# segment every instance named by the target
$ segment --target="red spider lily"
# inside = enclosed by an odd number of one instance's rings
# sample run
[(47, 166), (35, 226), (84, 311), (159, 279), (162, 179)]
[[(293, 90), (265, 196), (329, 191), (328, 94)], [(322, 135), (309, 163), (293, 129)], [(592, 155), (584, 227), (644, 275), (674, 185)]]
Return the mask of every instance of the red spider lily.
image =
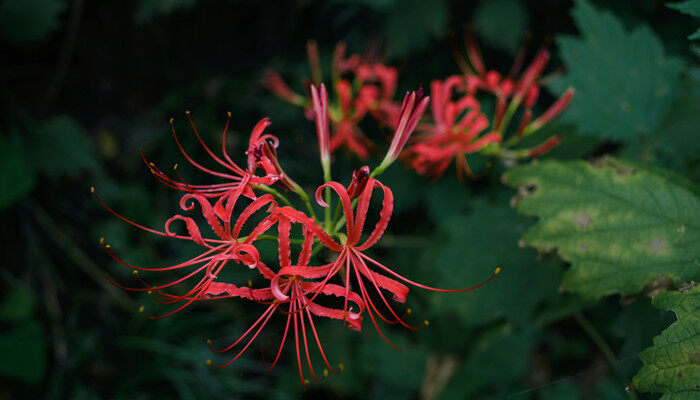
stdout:
[[(93, 188), (92, 192), (100, 203), (110, 212), (119, 218), (143, 230), (163, 236), (193, 241), (206, 249), (203, 253), (187, 261), (170, 266), (155, 268), (140, 267), (127, 263), (112, 252), (109, 245), (105, 246), (107, 251), (116, 261), (132, 269), (142, 285), (140, 288), (127, 287), (110, 280), (119, 287), (134, 291), (146, 291), (157, 294), (156, 300), (166, 304), (183, 303), (175, 309), (163, 315), (148, 317), (159, 318), (171, 315), (187, 307), (195, 301), (209, 299), (210, 289), (223, 269), (229, 262), (242, 263), (252, 269), (256, 269), (269, 280), (275, 274), (260, 261), (258, 252), (252, 243), (272, 225), (273, 221), (267, 218), (254, 227), (248, 236), (239, 237), (244, 224), (259, 210), (267, 206), (271, 209), (277, 206), (270, 194), (260, 196), (246, 207), (235, 221), (231, 221), (231, 212), (243, 190), (234, 191), (234, 197), (230, 197), (225, 207), (221, 207), (219, 202), (213, 207), (207, 198), (199, 194), (193, 193), (185, 194), (181, 199), (180, 204), (184, 211), (194, 210), (196, 201), (200, 206), (202, 214), (217, 238), (204, 238), (197, 224), (192, 218), (180, 215), (176, 215), (166, 221), (164, 231), (155, 230), (136, 223), (118, 214), (105, 204), (95, 193)], [(182, 271), (184, 275), (168, 283), (159, 285), (149, 285), (140, 276), (139, 271), (158, 272)], [(200, 279), (188, 291), (180, 295), (171, 294), (164, 290), (197, 278)], [(188, 235), (180, 235), (171, 231), (170, 226), (173, 222), (179, 220), (185, 222)], [(236, 292), (239, 297), (256, 298), (256, 293), (245, 290)]]
[[(393, 195), (390, 189), (369, 175), (368, 168), (362, 172), (354, 175), (355, 179), (347, 189), (339, 183), (331, 181), (320, 186), (316, 192), (316, 201), (324, 207), (328, 206), (321, 198), (322, 191), (327, 187), (339, 195), (345, 221), (345, 234), (339, 234), (340, 242), (336, 241), (317, 225), (314, 220), (300, 212), (289, 207), (276, 208), (272, 214), (281, 214), (293, 221), (304, 224), (329, 250), (338, 253), (337, 259), (332, 263), (322, 267), (325, 276), (322, 281), (311, 288), (305, 295), (310, 295), (312, 301), (328, 285), (329, 280), (344, 271), (345, 293), (344, 315), (347, 315), (351, 278), (355, 279), (368, 314), (378, 332), (391, 346), (396, 348), (385, 336), (377, 323), (375, 316), (390, 324), (400, 324), (410, 329), (419, 329), (405, 322), (404, 317), (400, 317), (391, 306), (383, 291), (391, 293), (394, 301), (404, 303), (409, 290), (405, 283), (429, 290), (448, 292), (457, 292), (471, 290), (484, 285), (499, 272), (498, 268), (489, 279), (471, 288), (454, 290), (430, 287), (413, 281), (399, 274), (363, 253), (373, 246), (380, 239), (388, 225), (393, 209)], [(361, 239), (372, 193), (377, 189), (381, 189), (383, 196), (382, 208), (380, 212), (380, 220), (363, 243)], [(320, 271), (317, 267), (311, 271), (289, 267), (281, 268), (277, 276), (297, 275), (315, 279)], [(391, 315), (386, 317), (380, 310), (370, 296), (370, 290), (373, 290)], [(290, 297), (276, 288), (278, 281), (277, 277), (271, 282), (276, 299), (284, 301)], [(359, 191), (357, 208), (353, 211), (352, 197)], [(346, 322), (350, 323), (350, 317), (345, 317)]]
[[(226, 170), (224, 172), (216, 171), (205, 167), (193, 160), (181, 144), (175, 130), (172, 117), (170, 121), (171, 129), (178, 148), (186, 159), (196, 168), (208, 174), (228, 181), (224, 183), (208, 185), (194, 185), (185, 182), (177, 171), (177, 163), (175, 167), (178, 179), (173, 179), (169, 177), (152, 163), (148, 163), (142, 152), (142, 157), (156, 178), (168, 186), (182, 191), (199, 194), (208, 198), (216, 198), (223, 199), (235, 196), (234, 192), (239, 192), (252, 199), (256, 198), (252, 188), (261, 185), (279, 184), (291, 190), (297, 186), (282, 170), (277, 161), (276, 149), (279, 140), (274, 136), (269, 134), (264, 134), (264, 130), (271, 124), (268, 118), (263, 119), (256, 124), (250, 136), (248, 148), (246, 152), (247, 160), (246, 168), (241, 168), (231, 159), (226, 150), (226, 135), (230, 119), (230, 112), (222, 135), (222, 157), (217, 156), (206, 144), (198, 132), (188, 110), (186, 114), (190, 124), (199, 142), (212, 159)], [(255, 174), (258, 169), (262, 169), (265, 174), (261, 176)]]
[[(311, 256), (314, 236), (308, 228), (304, 227), (304, 240), (296, 265), (290, 266), (290, 233), (292, 221), (282, 213), (273, 215), (270, 219), (278, 224), (278, 248), (280, 267), (280, 272), (272, 278), (273, 285), (255, 292), (251, 290), (247, 298), (261, 302), (275, 298), (274, 301), (265, 303), (267, 307), (260, 317), (232, 344), (222, 349), (214, 349), (208, 340), (211, 349), (218, 353), (226, 352), (247, 340), (240, 351), (229, 361), (215, 368), (222, 368), (229, 365), (241, 356), (255, 340), (275, 312), (279, 311), (286, 315), (285, 329), (273, 363), (266, 369), (272, 369), (279, 360), (288, 335), (290, 331), (290, 323), (293, 327), (294, 343), (300, 380), (304, 388), (310, 382), (305, 379), (302, 365), (304, 356), (311, 376), (316, 381), (321, 381), (328, 375), (328, 371), (339, 373), (343, 368), (342, 363), (337, 370), (332, 367), (323, 349), (314, 321), (314, 316), (347, 320), (351, 329), (360, 330), (362, 319), (361, 315), (365, 308), (363, 301), (356, 293), (347, 291), (338, 285), (325, 284), (318, 292), (327, 296), (343, 297), (358, 306), (358, 312), (340, 310), (323, 306), (308, 297), (307, 293), (318, 288), (318, 283), (305, 281), (306, 278), (319, 278), (324, 276), (327, 267), (308, 267)], [(213, 298), (232, 297), (245, 297), (245, 291), (231, 284), (217, 283), (211, 285), (206, 293)], [(311, 361), (308, 336), (309, 331), (312, 335), (326, 368), (321, 377), (317, 376)], [(300, 340), (303, 345), (303, 356), (300, 350)]]
[(501, 135), (496, 131), (485, 131), (489, 126), (489, 119), (480, 111), (480, 105), (472, 95), (466, 95), (456, 100), (452, 100), (456, 90), (464, 87), (465, 79), (456, 75), (448, 78), (443, 82), (436, 80), (431, 83), (433, 123), (418, 126), (419, 134), (416, 139), (416, 143), (409, 147), (405, 153), (411, 164), (419, 173), (438, 177), (443, 174), (453, 159), (456, 163), (458, 176), (461, 177), (462, 171), (471, 177), (473, 175), (466, 158), (467, 154), (478, 152), (491, 143), (500, 143)]
[[(396, 89), (397, 73), (395, 69), (373, 61), (367, 57), (356, 55), (345, 58), (345, 45), (341, 43), (336, 46), (333, 56), (333, 70), (332, 85), (337, 101), (329, 106), (329, 114), (333, 129), (330, 133), (330, 151), (334, 151), (341, 147), (345, 147), (363, 160), (368, 157), (371, 143), (357, 126), (369, 113), (381, 121), (388, 119), (398, 111), (392, 101)], [(307, 116), (313, 119), (313, 91), (310, 95), (312, 101), (292, 91), (279, 75), (273, 71), (267, 71), (264, 80), (265, 86), (281, 99), (296, 105), (305, 107)], [(314, 84), (319, 87), (322, 77), (317, 47), (314, 42), (309, 42), (307, 48)]]
[[(467, 57), (473, 68), (471, 68), (462, 58), (457, 59), (465, 75), (467, 83), (466, 92), (473, 95), (478, 89), (493, 94), (496, 98), (496, 108), (493, 120), (493, 129), (504, 135), (511, 119), (520, 105), (525, 107), (514, 139), (511, 144), (537, 130), (560, 114), (566, 107), (573, 97), (574, 92), (573, 88), (569, 88), (535, 123), (531, 123), (532, 117), (532, 108), (537, 102), (540, 90), (539, 80), (549, 60), (549, 53), (545, 48), (540, 49), (534, 59), (524, 71), (520, 73), (527, 50), (527, 46), (522, 47), (507, 77), (503, 77), (495, 70), (486, 70), (480, 51), (475, 41), (471, 38), (467, 38)], [(546, 140), (551, 143), (552, 139)]]

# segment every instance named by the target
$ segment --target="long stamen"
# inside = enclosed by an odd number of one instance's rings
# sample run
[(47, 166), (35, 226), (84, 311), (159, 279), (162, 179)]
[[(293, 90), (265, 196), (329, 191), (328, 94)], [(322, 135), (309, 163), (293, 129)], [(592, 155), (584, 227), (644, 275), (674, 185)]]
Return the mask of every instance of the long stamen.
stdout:
[(496, 275), (500, 273), (501, 269), (500, 268), (496, 268), (493, 273), (488, 279), (477, 285), (473, 286), (469, 288), (461, 289), (446, 289), (436, 288), (424, 285), (418, 283), (408, 279), (396, 273), (390, 269), (384, 266), (380, 263), (365, 255), (360, 252), (356, 253), (366, 260), (374, 264), (392, 275), (408, 283), (421, 288), (434, 291), (447, 292), (463, 292), (472, 290), (480, 287), (484, 285), (493, 279)]

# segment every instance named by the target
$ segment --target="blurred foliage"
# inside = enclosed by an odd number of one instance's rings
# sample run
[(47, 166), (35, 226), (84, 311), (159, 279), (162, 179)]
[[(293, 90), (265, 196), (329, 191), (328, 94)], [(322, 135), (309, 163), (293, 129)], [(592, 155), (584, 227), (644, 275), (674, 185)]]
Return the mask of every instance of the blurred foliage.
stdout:
[[(694, 17), (700, 17), (700, 0), (686, 0), (688, 1), (683, 1), (671, 3), (667, 3), (667, 6)], [(700, 29), (699, 29), (688, 36), (689, 39), (694, 40), (700, 39)]]
[(521, 45), (526, 31), (528, 22), (528, 14), (527, 10), (519, 1), (511, 0), (494, 0), (481, 3), (475, 12), (474, 19), (474, 26), (479, 38), (485, 43), (489, 45), (506, 51), (513, 55), (515, 55)]
[(562, 78), (553, 84), (558, 93), (562, 93), (569, 87), (575, 87), (576, 93), (565, 119), (576, 123), (580, 133), (623, 141), (633, 141), (640, 135), (649, 136), (657, 129), (679, 92), (679, 73), (682, 67), (681, 59), (664, 54), (663, 44), (650, 28), (642, 24), (629, 34), (621, 22), (611, 13), (598, 10), (586, 0), (577, 0), (572, 15), (583, 37), (559, 36), (557, 42), (568, 69)]
[(51, 33), (57, 30), (61, 25), (62, 14), (66, 7), (64, 1), (60, 0), (4, 0), (0, 5), (0, 38), (14, 42), (23, 42), (40, 40), (45, 38)]
[[(479, 1), (360, 0), (251, 2), (240, 0), (145, 0), (123, 3), (46, 0), (1, 0), (0, 5), (0, 208), (2, 269), (0, 283), (0, 398), (93, 399), (177, 398), (314, 399), (656, 399), (659, 394), (624, 391), (633, 379), (636, 389), (674, 394), (697, 373), (688, 345), (697, 347), (697, 318), (685, 311), (698, 306), (679, 278), (697, 279), (697, 183), (700, 179), (700, 92), (697, 54), (687, 36), (697, 37), (697, 1), (661, 2), (483, 0)], [(435, 183), (398, 164), (380, 177), (396, 194), (395, 213), (384, 237), (372, 251), (403, 274), (431, 285), (454, 288), (481, 282), (498, 266), (503, 272), (489, 284), (466, 294), (436, 294), (416, 289), (409, 293), (412, 324), (430, 319), (430, 325), (416, 333), (391, 326), (382, 329), (402, 351), (393, 351), (369, 325), (359, 334), (334, 323), (318, 324), (331, 363), (344, 363), (344, 372), (302, 391), (291, 351), (268, 373), (257, 358), (281, 340), (283, 319), (274, 319), (260, 336), (261, 345), (223, 371), (206, 368), (205, 360), (212, 356), (204, 340), (230, 341), (254, 322), (258, 307), (238, 301), (203, 304), (164, 320), (150, 321), (137, 312), (140, 305), (152, 306), (151, 298), (123, 292), (107, 282), (104, 273), (121, 282), (134, 284), (128, 270), (102, 252), (97, 240), (103, 236), (127, 262), (153, 267), (188, 258), (194, 249), (136, 230), (108, 214), (88, 194), (92, 185), (113, 208), (142, 224), (161, 228), (168, 215), (178, 211), (175, 194), (153, 180), (138, 151), (168, 171), (177, 162), (185, 180), (201, 179), (175, 147), (167, 122), (172, 116), (183, 144), (196, 160), (204, 155), (183, 115), (188, 108), (207, 143), (218, 143), (227, 110), (232, 112), (230, 151), (239, 162), (251, 128), (264, 115), (272, 118), (271, 132), (281, 138), (279, 154), (286, 171), (310, 191), (320, 182), (313, 124), (298, 111), (267, 94), (259, 82), (265, 67), (275, 67), (300, 91), (309, 72), (304, 43), (316, 38), (326, 71), (336, 42), (345, 41), (349, 51), (386, 59), (400, 70), (398, 94), (459, 72), (451, 51), (459, 49), (464, 25), (480, 42), (487, 63), (506, 75), (522, 43), (529, 43), (528, 56), (544, 43), (554, 54), (547, 89), (556, 95), (571, 84), (578, 92), (567, 114), (521, 143), (524, 148), (559, 133), (563, 141), (539, 163), (520, 167), (495, 163), (489, 172), (473, 181), (461, 182), (449, 175)], [(344, 184), (361, 162), (341, 152), (334, 156), (333, 176)], [(389, 129), (362, 125), (381, 153)], [(513, 190), (501, 182), (503, 172), (508, 185), (540, 183), (534, 193)], [(677, 290), (660, 294), (652, 301), (659, 309), (673, 309), (679, 318), (653, 308), (647, 297), (667, 288)], [(658, 350), (675, 337), (685, 345), (667, 353)], [(658, 365), (673, 365), (673, 376), (656, 373)], [(598, 165), (574, 160), (595, 157)], [(541, 101), (536, 116), (551, 102)]]

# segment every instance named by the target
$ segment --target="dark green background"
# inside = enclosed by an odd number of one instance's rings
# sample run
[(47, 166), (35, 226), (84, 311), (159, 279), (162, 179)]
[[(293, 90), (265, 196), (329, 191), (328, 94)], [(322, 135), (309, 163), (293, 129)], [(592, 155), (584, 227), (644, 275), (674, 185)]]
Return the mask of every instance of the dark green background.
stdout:
[[(508, 206), (514, 191), (503, 186), (499, 179), (504, 167), (499, 164), (477, 182), (458, 182), (452, 170), (434, 183), (397, 164), (381, 178), (396, 194), (395, 214), (383, 241), (371, 252), (402, 273), (429, 284), (455, 287), (480, 282), (498, 265), (504, 272), (488, 286), (468, 294), (433, 294), (412, 288), (408, 301), (418, 321), (430, 319), (430, 327), (414, 334), (391, 326), (385, 330), (404, 350), (398, 353), (386, 345), (367, 322), (361, 335), (330, 321), (319, 321), (330, 358), (345, 365), (345, 373), (301, 391), (290, 350), (277, 368), (267, 373), (260, 363), (258, 346), (226, 370), (214, 371), (206, 367), (208, 338), (230, 338), (246, 329), (263, 307), (234, 300), (196, 306), (165, 320), (150, 321), (136, 311), (141, 304), (153, 307), (148, 298), (111, 287), (104, 272), (129, 283), (129, 272), (106, 255), (97, 241), (103, 235), (128, 262), (153, 266), (180, 261), (195, 249), (141, 232), (108, 215), (88, 193), (93, 184), (106, 201), (137, 222), (158, 227), (177, 209), (177, 196), (154, 180), (139, 158), (140, 147), (166, 170), (177, 161), (186, 179), (203, 179), (185, 165), (169, 134), (168, 118), (172, 116), (187, 148), (196, 149), (194, 137), (185, 122), (184, 111), (189, 109), (209, 143), (216, 144), (228, 110), (240, 157), (251, 128), (263, 116), (273, 119), (270, 131), (281, 138), (280, 157), (287, 172), (310, 191), (322, 181), (315, 153), (315, 129), (299, 110), (280, 101), (265, 91), (259, 81), (265, 68), (273, 67), (300, 92), (302, 77), (309, 75), (305, 57), (305, 41), (316, 38), (326, 68), (335, 42), (344, 41), (352, 53), (373, 48), (400, 71), (399, 93), (459, 72), (451, 48), (462, 48), (465, 25), (479, 37), (488, 66), (505, 73), (528, 31), (532, 54), (539, 44), (547, 44), (554, 55), (547, 72), (563, 72), (558, 46), (560, 34), (578, 35), (570, 1), (331, 0), (327, 1), (146, 0), (118, 1), (0, 0), (0, 301), (0, 399), (28, 398), (73, 399), (221, 398), (474, 399), (626, 399), (624, 388), (641, 365), (637, 355), (674, 318), (650, 306), (648, 299), (611, 297), (595, 303), (558, 291), (564, 264), (554, 255), (519, 247), (518, 240), (530, 222)], [(670, 133), (621, 140), (616, 134), (589, 134), (575, 118), (550, 129), (563, 134), (563, 144), (547, 156), (568, 159), (611, 153), (669, 168), (698, 179), (697, 130), (684, 117), (698, 112), (692, 67), (697, 61), (697, 49), (688, 38), (698, 22), (655, 1), (594, 1), (595, 6), (610, 11), (630, 29), (646, 23), (662, 41), (666, 52), (684, 66), (676, 115), (663, 124)], [(340, 152), (335, 159), (334, 176), (345, 184), (360, 161)], [(611, 347), (620, 365), (613, 369), (584, 327), (588, 321)], [(278, 342), (282, 323), (277, 319), (264, 332), (260, 341), (270, 348)], [(367, 120), (362, 127), (381, 149), (388, 133)], [(613, 53), (610, 59), (588, 59), (592, 66), (616, 64)], [(555, 98), (543, 92), (539, 113)], [(381, 154), (368, 162), (375, 166)]]

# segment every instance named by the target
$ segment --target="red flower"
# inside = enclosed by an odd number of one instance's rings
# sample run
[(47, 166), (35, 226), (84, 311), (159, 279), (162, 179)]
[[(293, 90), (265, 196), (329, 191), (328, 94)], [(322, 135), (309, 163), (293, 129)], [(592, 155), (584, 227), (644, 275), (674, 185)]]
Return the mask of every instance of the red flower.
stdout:
[[(357, 126), (369, 113), (382, 122), (390, 121), (397, 111), (397, 107), (392, 101), (396, 89), (397, 75), (396, 69), (374, 61), (369, 57), (355, 55), (345, 58), (345, 45), (341, 43), (336, 46), (333, 56), (333, 74), (331, 87), (335, 92), (336, 103), (329, 104), (328, 111), (332, 128), (330, 135), (330, 151), (336, 151), (339, 147), (344, 147), (362, 159), (368, 158), (371, 143)], [(313, 108), (315, 103), (301, 95), (294, 93), (278, 74), (272, 71), (267, 71), (263, 83), (269, 90), (280, 98), (290, 103), (305, 107), (307, 117), (311, 120), (314, 116)], [(312, 72), (312, 83), (318, 87), (322, 80), (318, 50), (314, 41), (306, 45)], [(313, 98), (313, 92), (307, 97)]]
[[(105, 249), (115, 260), (132, 269), (143, 287), (137, 288), (127, 287), (112, 281), (115, 285), (128, 290), (153, 292), (157, 295), (156, 300), (165, 304), (183, 303), (179, 306), (166, 314), (149, 317), (154, 318), (161, 318), (175, 313), (185, 308), (195, 301), (210, 299), (210, 289), (225, 266), (231, 262), (237, 264), (242, 263), (252, 269), (256, 269), (269, 280), (275, 274), (260, 261), (258, 252), (252, 243), (274, 223), (269, 219), (265, 219), (260, 223), (246, 236), (240, 237), (243, 225), (259, 210), (267, 206), (273, 209), (276, 205), (271, 195), (264, 195), (256, 199), (246, 207), (235, 221), (230, 220), (234, 205), (242, 193), (242, 187), (230, 196), (225, 207), (221, 207), (219, 202), (213, 207), (207, 198), (199, 194), (193, 193), (185, 194), (181, 199), (180, 204), (184, 211), (194, 210), (196, 202), (200, 206), (202, 215), (217, 238), (204, 238), (197, 224), (191, 217), (176, 215), (166, 221), (164, 231), (155, 230), (136, 223), (118, 214), (109, 207), (93, 192), (98, 201), (109, 211), (121, 219), (143, 230), (163, 236), (193, 241), (206, 249), (203, 253), (185, 262), (166, 267), (152, 268), (139, 267), (126, 262), (113, 253), (108, 244)], [(156, 272), (177, 272), (182, 271), (184, 275), (167, 283), (158, 285), (150, 285), (140, 277), (139, 271)], [(183, 294), (173, 294), (163, 290), (195, 279), (196, 283)], [(177, 234), (171, 231), (170, 225), (177, 220), (185, 222), (187, 234)], [(246, 288), (230, 293), (241, 297), (254, 298), (258, 295)]]
[(438, 177), (443, 174), (454, 158), (459, 178), (464, 171), (469, 177), (473, 175), (466, 158), (467, 154), (478, 152), (490, 143), (498, 143), (502, 140), (500, 134), (496, 131), (485, 131), (489, 126), (488, 118), (481, 112), (479, 103), (470, 95), (465, 95), (454, 102), (452, 99), (457, 89), (464, 87), (465, 81), (461, 76), (451, 76), (443, 82), (436, 80), (431, 83), (433, 123), (418, 126), (419, 134), (416, 138), (416, 143), (407, 149), (405, 154), (412, 166), (420, 173)]
[[(272, 282), (271, 286), (262, 289), (250, 290), (249, 298), (268, 305), (267, 308), (248, 330), (230, 345), (222, 349), (211, 349), (218, 353), (226, 352), (245, 342), (242, 348), (231, 360), (215, 368), (222, 368), (230, 364), (240, 357), (253, 342), (274, 314), (279, 311), (286, 315), (285, 328), (273, 362), (267, 369), (273, 368), (279, 359), (290, 330), (290, 323), (293, 328), (296, 357), (300, 380), (304, 387), (310, 382), (304, 378), (303, 363), (304, 358), (313, 379), (319, 382), (328, 375), (328, 371), (339, 373), (343, 368), (342, 363), (337, 370), (332, 367), (325, 353), (314, 322), (314, 316), (348, 321), (350, 329), (360, 330), (362, 319), (361, 315), (365, 308), (363, 300), (357, 294), (334, 284), (326, 284), (316, 292), (328, 296), (345, 297), (345, 304), (351, 302), (357, 305), (357, 312), (335, 309), (318, 304), (316, 297), (311, 298), (306, 294), (318, 288), (318, 283), (305, 280), (323, 277), (328, 267), (308, 267), (311, 256), (314, 237), (310, 230), (304, 226), (304, 241), (295, 266), (290, 265), (290, 233), (292, 221), (282, 213), (275, 213), (268, 220), (278, 224), (278, 250), (280, 266), (279, 272), (275, 276), (266, 275)], [(223, 283), (215, 283), (209, 287), (207, 294), (215, 298), (230, 297), (245, 297), (245, 291), (231, 284)], [(309, 347), (313, 347), (314, 341), (326, 368), (321, 377), (317, 376), (311, 361)], [(300, 341), (303, 346), (303, 355), (300, 349)], [(313, 335), (311, 346), (308, 340)], [(270, 302), (263, 301), (275, 298)]]
[[(322, 191), (327, 187), (336, 192), (340, 199), (345, 220), (345, 234), (338, 234), (340, 242), (336, 241), (312, 220), (302, 213), (289, 207), (282, 207), (274, 209), (272, 214), (281, 214), (293, 221), (301, 223), (318, 238), (325, 247), (339, 255), (333, 263), (310, 270), (302, 268), (287, 267), (280, 270), (278, 276), (293, 274), (308, 278), (317, 278), (322, 270), (324, 277), (322, 281), (305, 289), (304, 293), (312, 300), (326, 288), (330, 279), (344, 271), (345, 292), (344, 318), (349, 324), (351, 320), (348, 305), (351, 279), (355, 279), (368, 314), (378, 332), (390, 345), (394, 347), (383, 334), (377, 323), (375, 316), (390, 324), (398, 323), (410, 329), (417, 329), (404, 321), (392, 308), (383, 291), (391, 293), (394, 301), (404, 303), (409, 290), (405, 283), (426, 289), (447, 292), (467, 291), (481, 286), (494, 277), (498, 270), (486, 281), (471, 288), (454, 290), (434, 288), (418, 283), (406, 278), (363, 253), (373, 246), (380, 239), (387, 227), (393, 210), (393, 195), (390, 189), (369, 175), (367, 168), (354, 175), (353, 183), (347, 189), (339, 183), (332, 181), (320, 186), (316, 192), (316, 201), (323, 206), (328, 206), (321, 198)], [(361, 241), (371, 196), (375, 189), (381, 189), (384, 195), (379, 220), (365, 241)], [(387, 308), (392, 316), (386, 316), (380, 312), (369, 294), (371, 289), (376, 292), (382, 302)], [(278, 300), (288, 300), (288, 295), (279, 293), (277, 278), (272, 280), (272, 286)], [(352, 198), (355, 193), (359, 193), (357, 208), (353, 211)]]
[[(271, 124), (267, 117), (257, 123), (251, 134), (247, 151), (247, 164), (245, 169), (238, 166), (230, 157), (226, 151), (226, 135), (230, 119), (230, 112), (222, 135), (222, 157), (217, 156), (204, 142), (194, 124), (188, 110), (186, 114), (192, 128), (198, 140), (209, 155), (215, 162), (224, 168), (223, 172), (210, 169), (193, 160), (182, 146), (175, 130), (172, 117), (170, 121), (171, 129), (178, 148), (186, 159), (196, 168), (206, 173), (227, 181), (219, 184), (203, 185), (185, 183), (177, 170), (177, 163), (175, 169), (178, 179), (173, 179), (169, 177), (152, 163), (148, 163), (142, 152), (142, 157), (156, 178), (168, 186), (186, 192), (195, 193), (208, 198), (218, 198), (222, 200), (234, 195), (233, 193), (239, 191), (248, 198), (255, 199), (252, 188), (259, 185), (269, 185), (277, 183), (289, 188), (293, 182), (283, 172), (277, 161), (275, 149), (278, 145), (278, 140), (274, 135), (264, 134), (264, 130)], [(258, 169), (262, 169), (264, 174), (260, 176), (255, 174)]]

